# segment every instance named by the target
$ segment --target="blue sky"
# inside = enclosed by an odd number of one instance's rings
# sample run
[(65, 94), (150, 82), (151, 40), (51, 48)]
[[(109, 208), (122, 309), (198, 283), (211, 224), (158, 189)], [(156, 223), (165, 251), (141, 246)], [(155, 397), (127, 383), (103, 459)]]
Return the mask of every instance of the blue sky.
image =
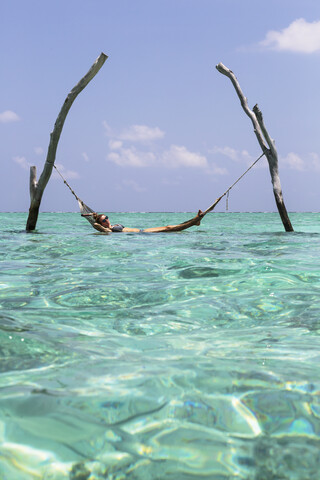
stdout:
[[(1, 211), (27, 211), (29, 207), (29, 165), (36, 165), (40, 176), (46, 156), (50, 133), (67, 94), (86, 72), (103, 50), (109, 57), (99, 73), (78, 97), (69, 112), (58, 147), (56, 163), (77, 193), (88, 205), (99, 211), (195, 211), (207, 208), (261, 153), (249, 119), (243, 111), (230, 81), (216, 71), (215, 65), (221, 62), (234, 71), (251, 108), (258, 102), (270, 135), (275, 139), (279, 156), (280, 174), (286, 207), (290, 211), (320, 211), (320, 123), (319, 119), (320, 35), (320, 4), (318, 0), (270, 0), (266, 2), (249, 0), (101, 0), (82, 2), (71, 0), (4, 0), (0, 6), (1, 74), (0, 79)], [(266, 160), (262, 160), (231, 192), (229, 202), (230, 211), (275, 211), (275, 205)], [(50, 179), (41, 204), (42, 211), (77, 211), (77, 203), (56, 173)], [(226, 205), (222, 201), (217, 210), (223, 211)]]

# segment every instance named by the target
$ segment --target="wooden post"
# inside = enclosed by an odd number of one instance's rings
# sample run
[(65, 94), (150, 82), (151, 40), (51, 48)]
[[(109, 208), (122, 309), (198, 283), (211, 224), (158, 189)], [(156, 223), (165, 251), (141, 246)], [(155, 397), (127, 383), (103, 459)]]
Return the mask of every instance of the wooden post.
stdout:
[(216, 67), (218, 71), (230, 79), (240, 100), (243, 109), (251, 120), (253, 125), (255, 135), (262, 150), (265, 153), (269, 166), (274, 195), (277, 207), (284, 227), (287, 232), (294, 231), (286, 209), (283, 198), (280, 179), (278, 169), (278, 156), (274, 141), (269, 135), (264, 124), (262, 114), (257, 105), (256, 104), (252, 111), (248, 106), (247, 100), (242, 91), (236, 77), (233, 72), (221, 63), (219, 63)]
[(99, 71), (108, 57), (102, 52), (98, 58), (87, 73), (69, 93), (62, 107), (55, 123), (54, 128), (50, 135), (50, 140), (45, 164), (38, 183), (36, 179), (36, 167), (34, 166), (30, 167), (30, 204), (29, 213), (26, 226), (26, 231), (31, 231), (35, 229), (38, 217), (40, 204), (44, 190), (50, 178), (54, 164), (59, 140), (66, 117), (74, 101), (78, 95), (89, 83)]

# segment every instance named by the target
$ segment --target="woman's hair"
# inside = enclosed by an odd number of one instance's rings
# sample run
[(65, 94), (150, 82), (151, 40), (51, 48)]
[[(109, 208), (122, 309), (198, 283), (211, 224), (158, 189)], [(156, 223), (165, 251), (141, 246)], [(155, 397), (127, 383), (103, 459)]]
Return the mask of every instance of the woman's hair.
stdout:
[(95, 221), (96, 222), (100, 224), (101, 224), (101, 218), (104, 217), (107, 219), (108, 219), (108, 216), (107, 216), (103, 214), (95, 214), (97, 213), (93, 214), (93, 217)]

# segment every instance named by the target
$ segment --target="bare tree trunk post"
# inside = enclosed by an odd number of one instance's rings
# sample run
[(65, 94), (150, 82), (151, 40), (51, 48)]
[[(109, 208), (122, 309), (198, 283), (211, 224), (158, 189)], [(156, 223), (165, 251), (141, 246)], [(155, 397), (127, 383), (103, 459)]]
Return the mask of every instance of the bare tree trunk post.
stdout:
[(278, 210), (283, 224), (286, 231), (289, 232), (294, 231), (284, 203), (283, 198), (280, 179), (278, 169), (278, 156), (274, 141), (271, 138), (268, 133), (264, 124), (262, 114), (257, 105), (256, 104), (252, 111), (248, 106), (247, 100), (242, 91), (236, 77), (233, 72), (221, 63), (219, 63), (216, 67), (218, 71), (230, 79), (240, 100), (243, 109), (251, 120), (254, 128), (254, 133), (263, 152), (265, 153), (269, 166), (274, 195)]
[(55, 123), (54, 128), (50, 135), (50, 140), (45, 164), (38, 183), (36, 179), (36, 167), (34, 166), (30, 167), (30, 204), (29, 213), (26, 226), (27, 231), (35, 230), (38, 217), (40, 204), (44, 190), (50, 178), (54, 164), (59, 140), (66, 117), (74, 101), (78, 95), (89, 83), (99, 71), (108, 57), (103, 52), (100, 55), (84, 77), (79, 82), (69, 93), (60, 111)]

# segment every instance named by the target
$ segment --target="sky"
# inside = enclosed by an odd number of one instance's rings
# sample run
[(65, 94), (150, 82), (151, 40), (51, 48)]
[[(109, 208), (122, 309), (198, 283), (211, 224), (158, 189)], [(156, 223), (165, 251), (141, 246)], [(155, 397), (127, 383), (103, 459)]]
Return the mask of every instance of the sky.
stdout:
[[(284, 199), (288, 211), (320, 211), (320, 103), (319, 88), (320, 66), (320, 0), (133, 0), (92, 0), (85, 2), (70, 0), (2, 0), (0, 8), (0, 40), (1, 44), (0, 107), (0, 212), (29, 211), (29, 169), (36, 164), (39, 177), (43, 168), (54, 123), (67, 95), (89, 69), (101, 52), (109, 56), (102, 69), (76, 99), (67, 117), (57, 150), (56, 164), (79, 197), (94, 210), (101, 212), (132, 211), (203, 211), (234, 182), (261, 153), (249, 118), (245, 115), (230, 80), (214, 68), (220, 61), (234, 72), (251, 109), (257, 103), (262, 111), (269, 134), (275, 141), (279, 157), (279, 169)], [(229, 211), (276, 211), (267, 161), (263, 158), (230, 192)], [(54, 172), (45, 190), (40, 211), (77, 211), (77, 203), (58, 175)], [(216, 210), (225, 212), (226, 206), (222, 200)]]

